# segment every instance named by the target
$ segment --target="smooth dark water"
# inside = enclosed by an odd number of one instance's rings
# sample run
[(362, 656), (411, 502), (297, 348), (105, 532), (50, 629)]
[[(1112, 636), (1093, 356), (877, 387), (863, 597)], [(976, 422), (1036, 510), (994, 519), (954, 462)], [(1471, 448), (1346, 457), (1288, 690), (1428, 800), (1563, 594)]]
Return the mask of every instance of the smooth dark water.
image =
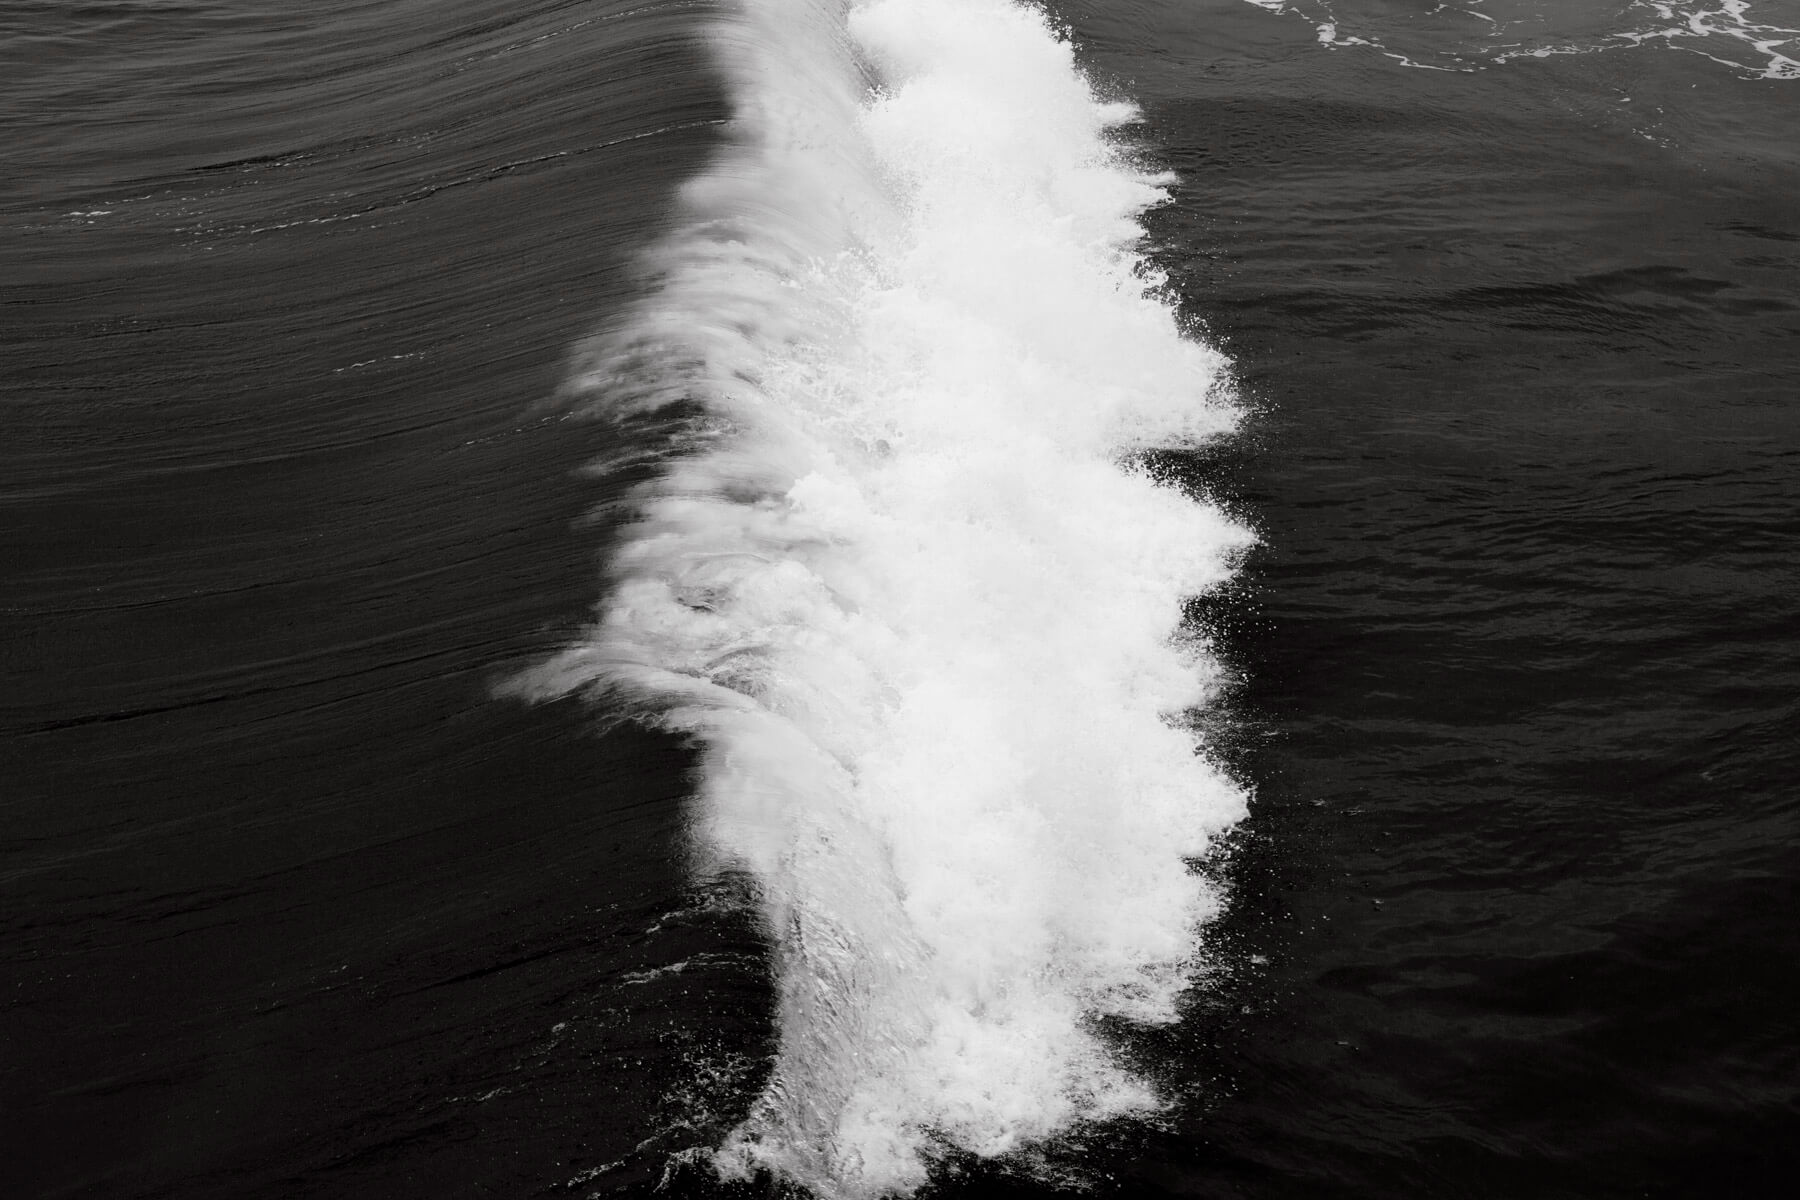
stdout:
[(1467, 75), (1395, 70), (1365, 57), (1232, 47), (1154, 26), (1130, 37), (1167, 41), (1166, 62), (1135, 77), (1182, 178), (1181, 198), (1153, 226), (1180, 257), (1179, 285), (1236, 357), (1266, 416), (1231, 481), (1266, 537), (1249, 582), (1255, 614), (1240, 641), (1244, 710), (1266, 723), (1245, 761), (1259, 788), (1231, 931), (1272, 960), (1265, 976), (1238, 986), (1253, 1010), (1207, 1040), (1231, 1095), (1194, 1122), (1163, 1180), (1205, 1180), (1211, 1194), (1606, 1195), (1771, 1194), (1786, 1190), (1796, 1132), (1794, 982), (1796, 656), (1800, 627), (1791, 557), (1800, 485), (1794, 382), (1800, 359), (1794, 99), (1780, 84), (1742, 81), (1675, 54), (1553, 58)]
[[(629, 288), (625, 267), (678, 180), (700, 162), (723, 108), (694, 41), (694, 13), (597, 5), (353, 5), (16, 8), (0, 77), (10, 127), (5, 207), (4, 655), (5, 1057), (0, 1079), (6, 1195), (412, 1194), (560, 1182), (593, 1146), (634, 1145), (650, 1128), (615, 1130), (621, 1113), (653, 1113), (671, 1073), (657, 1038), (701, 1036), (651, 1003), (632, 1011), (595, 998), (596, 981), (637, 964), (644, 934), (681, 890), (666, 855), (682, 767), (665, 746), (588, 737), (582, 716), (494, 702), (491, 680), (588, 602), (593, 551), (569, 531), (593, 496), (570, 478), (594, 444), (529, 410), (556, 390), (569, 349)], [(705, 1026), (753, 1019), (701, 996), (685, 1013)]]
[[(532, 708), (492, 698), (497, 680), (566, 637), (594, 599), (603, 532), (577, 522), (631, 480), (577, 475), (608, 435), (551, 407), (574, 345), (645, 291), (632, 258), (667, 226), (674, 189), (704, 164), (727, 108), (699, 38), (705, 5), (439, 4), (16, 6), (1, 18), (0, 103), (9, 131), (0, 186), (0, 637), (1, 1189), (14, 1196), (614, 1194), (647, 1190), (674, 1151), (716, 1143), (755, 1097), (770, 1039), (764, 948), (739, 911), (688, 886), (681, 863), (687, 753), (566, 702)], [(1307, 20), (1221, 1), (1063, 6), (1092, 72), (1142, 103), (1141, 143), (1180, 180), (1148, 231), (1186, 311), (1230, 354), (1255, 419), (1189, 468), (1262, 535), (1237, 584), (1206, 606), (1239, 673), (1220, 749), (1256, 794), (1225, 871), (1233, 904), (1208, 936), (1220, 966), (1179, 1026), (1120, 1036), (1179, 1106), (1159, 1123), (1082, 1135), (1064, 1152), (1104, 1195), (1564, 1196), (1785, 1194), (1800, 1144), (1796, 947), (1800, 476), (1800, 86), (1663, 45), (1514, 60), (1464, 74), (1409, 68), (1369, 47), (1322, 46)], [(946, 1194), (1045, 1194), (1056, 1187), (971, 1162)], [(1386, 42), (1419, 58), (1448, 51), (1369, 6)]]

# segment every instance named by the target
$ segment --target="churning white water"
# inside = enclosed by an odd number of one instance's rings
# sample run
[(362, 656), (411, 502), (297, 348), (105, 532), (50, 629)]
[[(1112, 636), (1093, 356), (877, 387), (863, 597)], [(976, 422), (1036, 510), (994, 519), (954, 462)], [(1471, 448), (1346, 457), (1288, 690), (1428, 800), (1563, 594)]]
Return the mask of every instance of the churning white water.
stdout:
[(740, 869), (754, 880), (779, 970), (778, 1055), (766, 1092), (714, 1159), (727, 1175), (768, 1169), (828, 1197), (901, 1193), (921, 1183), (934, 1147), (1002, 1155), (1086, 1120), (1139, 1111), (1157, 1102), (1092, 1032), (1096, 1016), (1164, 1022), (1195, 971), (1197, 933), (1218, 902), (1189, 861), (1244, 812), (1243, 794), (1201, 754), (1188, 715), (1207, 703), (1217, 672), (1201, 640), (1180, 633), (1184, 600), (1221, 582), (1249, 535), (1214, 508), (1131, 467), (1133, 451), (1218, 437), (1234, 426), (1217, 353), (1184, 337), (1134, 246), (1163, 183), (1120, 157), (1108, 135), (1132, 110), (1096, 98), (1065, 41), (1039, 12), (1004, 0), (754, 0), (715, 31), (736, 115), (724, 150), (684, 191), (681, 228), (653, 253), (656, 295), (589, 350), (571, 390), (597, 417), (665, 413), (675, 436), (653, 481), (637, 489), (596, 620), (582, 641), (518, 682), (535, 697), (576, 692), (690, 735), (703, 753), (692, 823), (703, 870)]

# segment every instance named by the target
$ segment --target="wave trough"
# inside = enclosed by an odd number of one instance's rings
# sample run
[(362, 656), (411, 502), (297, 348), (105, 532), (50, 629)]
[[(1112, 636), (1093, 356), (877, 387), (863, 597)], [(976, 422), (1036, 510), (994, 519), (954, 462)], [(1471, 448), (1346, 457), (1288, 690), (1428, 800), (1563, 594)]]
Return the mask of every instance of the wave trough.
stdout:
[(1114, 1061), (1094, 1020), (1168, 1021), (1197, 970), (1197, 936), (1219, 899), (1191, 862), (1245, 811), (1243, 793), (1202, 754), (1190, 716), (1214, 699), (1220, 673), (1202, 638), (1182, 628), (1184, 601), (1221, 583), (1251, 536), (1217, 509), (1134, 466), (1137, 451), (1221, 437), (1236, 423), (1220, 355), (1182, 332), (1138, 246), (1141, 216), (1167, 185), (1116, 150), (1112, 133), (1134, 110), (1100, 99), (1043, 13), (1003, 0), (753, 0), (713, 30), (735, 114), (717, 161), (684, 190), (679, 228), (651, 253), (655, 293), (586, 350), (569, 388), (576, 405), (638, 439), (599, 470), (648, 456), (655, 473), (632, 493), (595, 622), (578, 643), (515, 681), (533, 699), (583, 692), (608, 708), (691, 736), (702, 756), (691, 822), (699, 870), (745, 874), (775, 948), (779, 1047), (764, 1094), (713, 1159), (727, 1176), (768, 1170), (828, 1197), (905, 1193), (943, 1150), (1002, 1156), (1080, 1123), (1154, 1108), (1154, 1089)]

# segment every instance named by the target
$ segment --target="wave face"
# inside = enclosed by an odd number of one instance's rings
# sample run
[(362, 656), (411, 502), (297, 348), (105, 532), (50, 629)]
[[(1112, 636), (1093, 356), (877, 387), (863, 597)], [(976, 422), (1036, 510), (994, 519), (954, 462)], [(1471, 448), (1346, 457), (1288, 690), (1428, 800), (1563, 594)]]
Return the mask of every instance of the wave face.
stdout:
[(914, 1188), (938, 1151), (1001, 1155), (1088, 1121), (1152, 1108), (1154, 1091), (1115, 1061), (1093, 1029), (1096, 1018), (1167, 1022), (1197, 966), (1196, 935), (1219, 901), (1190, 863), (1245, 811), (1242, 792), (1201, 754), (1191, 716), (1211, 700), (1219, 673), (1201, 637), (1182, 633), (1183, 600), (1220, 584), (1250, 536), (1217, 510), (1133, 466), (1138, 451), (1218, 438), (1235, 425), (1218, 353), (1183, 335), (1136, 244), (1166, 181), (1134, 167), (1110, 142), (1133, 109), (1098, 98), (1044, 14), (1001, 0), (756, 0), (715, 29), (736, 116), (715, 164), (686, 188), (679, 229), (653, 252), (655, 296), (587, 350), (570, 388), (583, 410), (631, 429), (660, 428), (655, 476), (633, 493), (596, 621), (581, 641), (517, 682), (534, 698), (577, 693), (691, 737), (702, 753), (691, 825), (699, 870), (746, 874), (765, 918), (779, 974), (778, 1050), (766, 1090), (714, 1159), (727, 1176), (768, 1170), (827, 1196), (871, 1196)]

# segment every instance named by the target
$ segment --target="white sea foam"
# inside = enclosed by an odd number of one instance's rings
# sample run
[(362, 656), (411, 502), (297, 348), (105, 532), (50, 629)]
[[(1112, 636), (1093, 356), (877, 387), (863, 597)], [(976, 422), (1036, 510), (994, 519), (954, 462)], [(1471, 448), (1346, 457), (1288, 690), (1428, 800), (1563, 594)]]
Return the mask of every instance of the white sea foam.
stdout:
[(1800, 20), (1791, 0), (1585, 0), (1475, 0), (1424, 7), (1394, 5), (1387, 0), (1247, 0), (1258, 8), (1311, 21), (1322, 46), (1369, 48), (1412, 68), (1467, 71), (1520, 59), (1610, 52), (1633, 46), (1656, 45), (1698, 54), (1751, 78), (1800, 81)]
[(714, 1160), (727, 1175), (769, 1169), (824, 1196), (868, 1197), (916, 1187), (936, 1147), (1003, 1155), (1088, 1120), (1154, 1107), (1153, 1090), (1112, 1060), (1093, 1019), (1168, 1020), (1196, 968), (1196, 938), (1218, 899), (1189, 863), (1244, 812), (1243, 794), (1201, 754), (1186, 715), (1210, 701), (1218, 672), (1202, 641), (1180, 633), (1184, 599), (1220, 584), (1250, 536), (1215, 509), (1130, 467), (1133, 451), (1218, 437), (1235, 425), (1217, 353), (1183, 335), (1136, 246), (1139, 216), (1165, 186), (1114, 152), (1109, 133), (1133, 111), (1096, 98), (1066, 43), (1038, 12), (1001, 0), (757, 0), (718, 28), (718, 49), (737, 112), (724, 150), (683, 195), (683, 225), (654, 255), (656, 295), (588, 351), (571, 392), (596, 417), (684, 413), (669, 461), (635, 495), (596, 621), (581, 642), (517, 682), (538, 698), (578, 691), (691, 736), (703, 753), (692, 823), (700, 870), (742, 870), (754, 881), (779, 970), (779, 1051), (766, 1092)]

